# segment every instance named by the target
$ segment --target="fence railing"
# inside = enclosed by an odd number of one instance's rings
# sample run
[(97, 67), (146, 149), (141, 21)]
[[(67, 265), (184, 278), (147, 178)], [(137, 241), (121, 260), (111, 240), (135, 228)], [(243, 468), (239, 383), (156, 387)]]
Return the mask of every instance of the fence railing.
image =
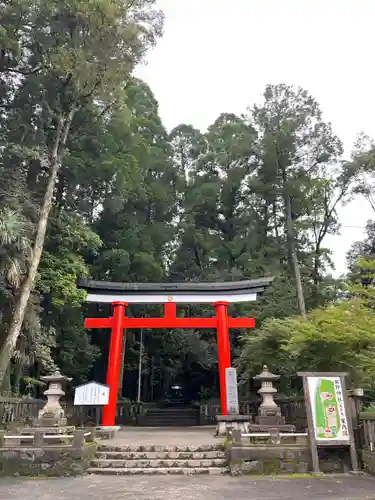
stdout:
[(363, 450), (375, 451), (375, 412), (363, 412), (359, 414), (359, 427), (358, 432), (359, 436), (360, 446)]
[[(0, 396), (0, 426), (10, 426), (14, 424), (28, 424), (38, 417), (38, 413), (45, 406), (45, 400), (13, 398)], [(280, 397), (275, 399), (279, 406), (287, 424), (292, 424), (296, 426), (296, 430), (302, 432), (307, 428), (307, 418), (304, 397)], [(75, 406), (70, 402), (61, 402), (69, 424), (74, 425), (99, 425), (102, 420), (103, 406)], [(139, 417), (147, 413), (148, 409), (155, 408), (155, 403), (137, 403), (119, 400), (117, 404), (116, 424), (121, 425), (137, 425)], [(199, 406), (200, 416), (199, 421), (201, 425), (216, 425), (216, 418), (220, 411), (220, 404), (210, 403), (204, 403)], [(255, 423), (255, 419), (258, 413), (258, 409), (261, 402), (261, 398), (254, 398), (253, 400), (240, 402), (240, 414), (249, 415), (250, 423)], [(352, 418), (354, 430), (359, 426), (358, 416), (360, 409), (360, 400), (355, 397), (349, 397), (349, 408)], [(353, 396), (349, 390), (349, 396)]]
[[(14, 424), (28, 424), (38, 417), (38, 413), (46, 405), (46, 400), (13, 398), (0, 396), (0, 425), (7, 426)], [(70, 425), (81, 425), (86, 424), (99, 425), (102, 418), (103, 406), (75, 406), (70, 402), (60, 402)], [(144, 410), (141, 404), (118, 401), (117, 406), (117, 414), (116, 419), (119, 423), (136, 424), (137, 418)]]
[(60, 446), (62, 445), (74, 448), (82, 448), (87, 443), (95, 441), (95, 428), (90, 429), (80, 429), (71, 434), (45, 434), (45, 432), (41, 430), (34, 430), (28, 434), (26, 433), (22, 433), (18, 434), (0, 430), (0, 448), (5, 447), (37, 447)]
[(268, 444), (281, 444), (279, 443), (287, 444), (302, 445), (307, 446), (308, 440), (308, 432), (279, 432), (277, 429), (271, 432), (251, 433), (243, 433), (238, 429), (234, 430), (230, 430), (228, 438), (231, 438), (234, 446), (239, 446), (251, 444), (259, 444), (263, 445)]
[[(303, 397), (292, 397), (288, 398), (284, 397), (276, 398), (276, 402), (280, 407), (282, 415), (285, 417), (286, 423), (295, 425), (297, 430), (301, 430), (304, 431), (307, 427), (307, 418), (305, 405)], [(200, 404), (200, 418), (202, 424), (212, 424), (216, 423), (216, 417), (220, 412), (220, 404), (208, 404)], [(255, 423), (256, 416), (258, 415), (258, 411), (261, 401), (260, 397), (250, 401), (244, 401), (239, 403), (240, 414), (249, 416), (251, 423)]]

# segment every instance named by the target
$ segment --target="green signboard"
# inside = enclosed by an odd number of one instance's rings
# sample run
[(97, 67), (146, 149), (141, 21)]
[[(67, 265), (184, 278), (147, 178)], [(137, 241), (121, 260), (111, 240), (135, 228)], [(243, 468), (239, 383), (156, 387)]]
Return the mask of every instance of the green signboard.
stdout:
[(350, 438), (343, 391), (340, 377), (329, 377), (309, 376), (307, 380), (309, 391), (309, 396), (313, 420), (314, 432), (316, 441), (328, 441), (332, 442), (336, 441), (345, 442), (349, 442)]
[(352, 466), (353, 471), (358, 471), (358, 461), (351, 421), (351, 416), (348, 412), (348, 397), (345, 386), (345, 379), (346, 373), (328, 372), (300, 372), (297, 374), (303, 377), (303, 384), (308, 423), (308, 434), (314, 473), (320, 473), (318, 447), (337, 446), (347, 446), (349, 449)]

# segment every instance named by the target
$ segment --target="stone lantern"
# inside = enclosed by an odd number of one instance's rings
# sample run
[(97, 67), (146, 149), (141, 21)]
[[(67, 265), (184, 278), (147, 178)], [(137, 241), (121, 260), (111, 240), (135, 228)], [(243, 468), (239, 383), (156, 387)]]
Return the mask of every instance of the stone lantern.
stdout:
[(274, 411), (280, 408), (275, 404), (274, 397), (277, 393), (277, 389), (273, 386), (273, 382), (279, 380), (280, 376), (273, 374), (268, 371), (268, 367), (264, 364), (263, 370), (260, 374), (254, 377), (255, 380), (260, 380), (261, 384), (261, 388), (258, 390), (258, 394), (262, 397), (262, 402), (260, 405), (260, 416), (264, 412), (266, 417), (267, 413), (267, 408)]
[(285, 424), (285, 417), (282, 416), (280, 408), (273, 399), (277, 393), (277, 389), (272, 385), (275, 381), (279, 380), (280, 376), (271, 373), (265, 364), (261, 373), (253, 378), (261, 382), (261, 387), (257, 393), (263, 398), (258, 411), (258, 417), (256, 417), (256, 425), (252, 425), (252, 430), (261, 431), (267, 431), (269, 428), (283, 430), (291, 433), (295, 428), (294, 426)]
[(41, 381), (48, 383), (48, 389), (43, 393), (47, 398), (47, 404), (39, 411), (38, 418), (34, 425), (45, 426), (66, 426), (66, 420), (64, 411), (59, 402), (60, 398), (66, 394), (62, 389), (63, 384), (72, 380), (71, 378), (64, 376), (58, 371), (52, 374), (52, 375), (41, 377)]
[(265, 433), (275, 433), (278, 435), (271, 436), (271, 441), (278, 444), (280, 440), (278, 433), (283, 432), (295, 432), (295, 425), (285, 423), (285, 418), (281, 413), (281, 409), (275, 402), (274, 398), (277, 393), (277, 389), (273, 386), (273, 382), (279, 380), (280, 376), (271, 373), (265, 364), (261, 373), (253, 378), (261, 382), (261, 387), (258, 392), (262, 398), (262, 401), (258, 410), (258, 415), (255, 419), (256, 424), (250, 424), (249, 429), (250, 432)]

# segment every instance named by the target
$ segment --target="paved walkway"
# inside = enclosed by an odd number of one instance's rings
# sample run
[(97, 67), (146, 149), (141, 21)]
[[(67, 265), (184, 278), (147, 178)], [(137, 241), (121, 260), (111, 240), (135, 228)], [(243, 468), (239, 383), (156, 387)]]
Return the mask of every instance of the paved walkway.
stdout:
[(375, 478), (364, 476), (353, 476), (349, 475), (340, 477), (293, 479), (269, 479), (233, 478), (224, 476), (210, 477), (175, 477), (171, 476), (139, 477), (131, 477), (117, 476), (110, 477), (96, 476), (88, 476), (77, 478), (29, 480), (20, 480), (0, 479), (0, 500), (70, 500), (74, 499), (87, 500), (249, 500), (365, 500), (375, 500)]
[(214, 436), (216, 428), (214, 427), (169, 428), (143, 428), (130, 427), (124, 428), (117, 432), (115, 438), (108, 440), (103, 440), (102, 443), (117, 446), (140, 446), (157, 445), (172, 446), (176, 444), (180, 446), (199, 445), (208, 445), (219, 444), (225, 440), (219, 439)]

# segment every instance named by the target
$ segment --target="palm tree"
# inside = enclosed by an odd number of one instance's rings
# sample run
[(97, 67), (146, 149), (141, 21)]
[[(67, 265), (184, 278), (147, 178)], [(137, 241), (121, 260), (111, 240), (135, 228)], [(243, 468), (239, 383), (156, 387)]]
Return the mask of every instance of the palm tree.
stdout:
[(28, 263), (31, 256), (30, 233), (30, 226), (24, 216), (18, 212), (8, 208), (4, 208), (0, 210), (0, 278), (2, 278), (3, 283), (11, 287), (15, 292), (19, 287), (23, 276), (27, 268)]
[[(12, 312), (15, 297), (22, 282), (23, 277), (27, 269), (28, 263), (32, 253), (29, 236), (31, 235), (31, 228), (24, 216), (19, 212), (6, 207), (0, 210), (0, 351), (3, 344), (4, 338), (7, 328), (8, 319)], [(10, 372), (8, 368), (6, 377), (0, 389), (8, 391), (10, 388)]]

